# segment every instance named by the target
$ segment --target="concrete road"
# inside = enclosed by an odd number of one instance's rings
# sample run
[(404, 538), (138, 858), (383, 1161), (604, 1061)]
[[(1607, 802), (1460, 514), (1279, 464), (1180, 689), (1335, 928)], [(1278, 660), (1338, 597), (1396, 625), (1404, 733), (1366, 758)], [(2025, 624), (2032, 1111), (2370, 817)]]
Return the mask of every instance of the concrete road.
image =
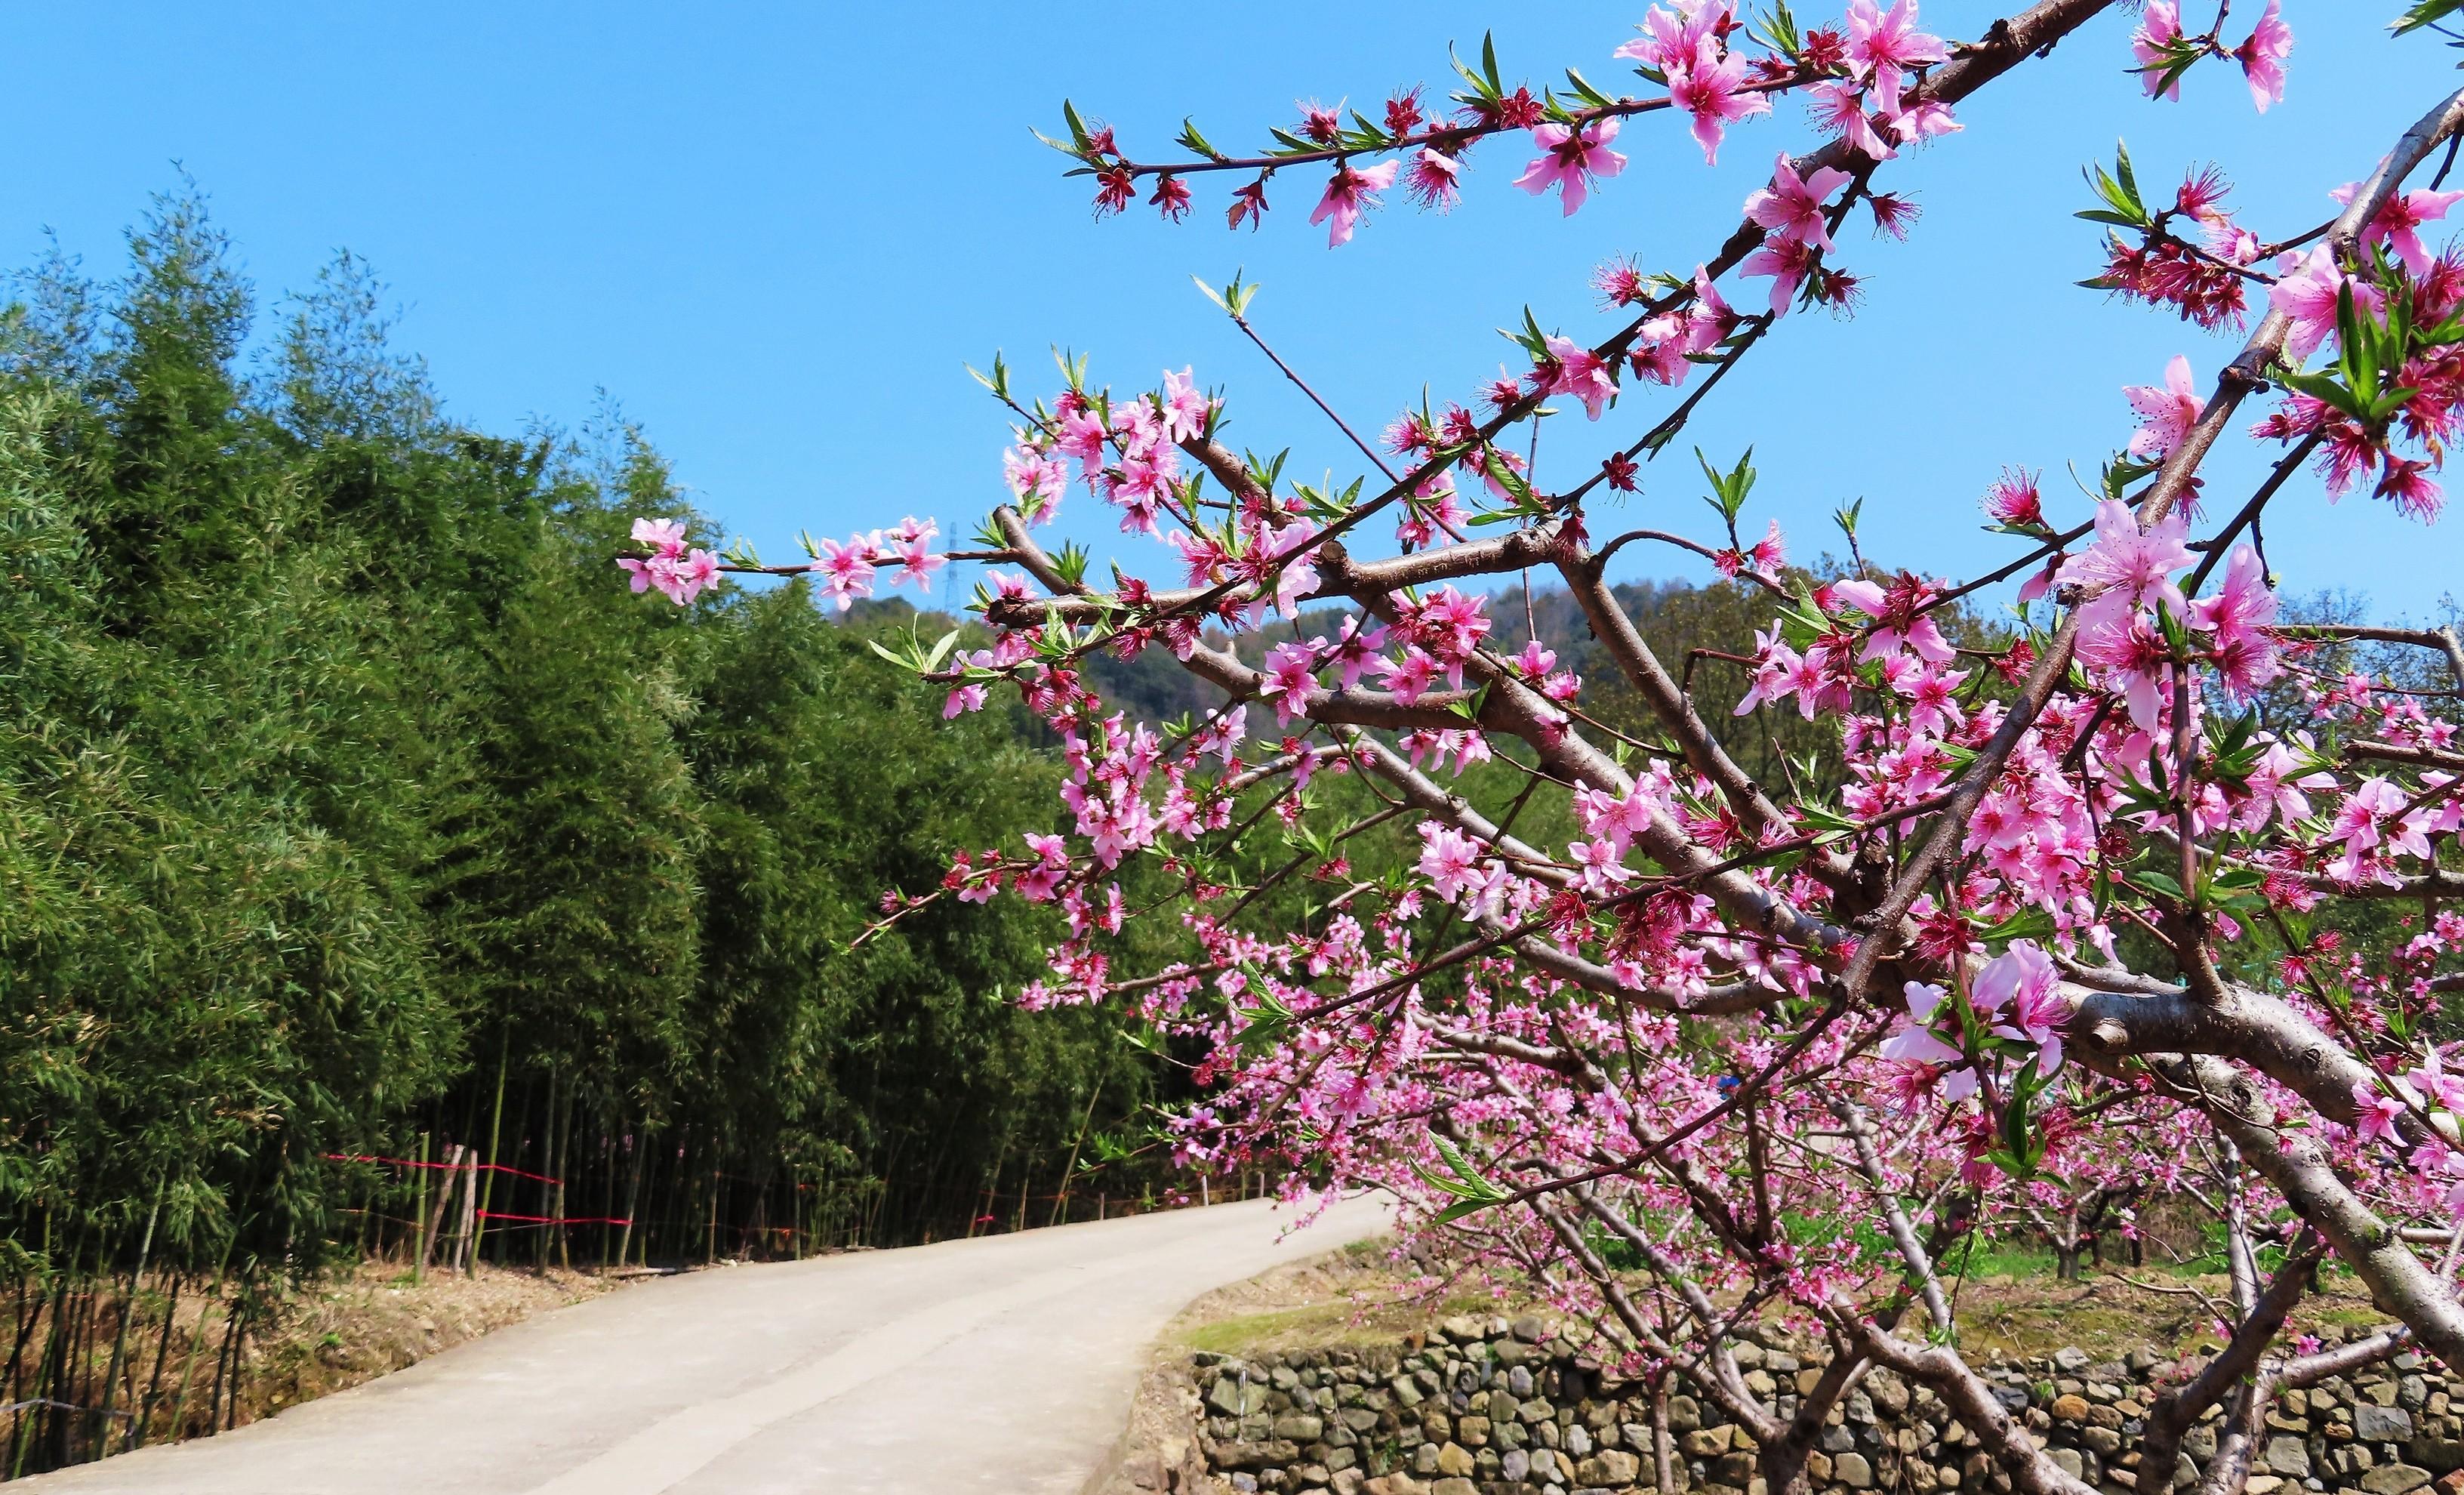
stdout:
[(1283, 1236), (1288, 1214), (1256, 1201), (895, 1250), (702, 1271), (640, 1285), (502, 1330), (357, 1388), (215, 1438), (150, 1448), (21, 1483), (37, 1495), (387, 1495), (442, 1491), (545, 1495), (957, 1495), (960, 1492), (1077, 1492), (1105, 1459), (1124, 1425), (1149, 1344), (1178, 1308), (1211, 1288), (1379, 1233), (1387, 1223), (1383, 1204), (1366, 1198), (1339, 1204), (1311, 1227)]

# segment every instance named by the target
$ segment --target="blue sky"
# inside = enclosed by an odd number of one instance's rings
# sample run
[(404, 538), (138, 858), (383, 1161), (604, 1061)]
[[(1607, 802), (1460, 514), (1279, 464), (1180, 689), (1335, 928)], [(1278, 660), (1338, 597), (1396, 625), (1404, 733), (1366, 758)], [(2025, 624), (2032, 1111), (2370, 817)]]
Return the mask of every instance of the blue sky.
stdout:
[[(372, 261), (405, 309), (399, 340), (427, 356), (452, 416), (488, 429), (582, 422), (604, 385), (669, 455), (701, 506), (781, 560), (798, 527), (834, 534), (929, 513), (961, 535), (997, 499), (1003, 420), (962, 371), (1002, 348), (1030, 387), (1045, 387), (1052, 343), (1093, 354), (1095, 374), (1135, 387), (1186, 363), (1231, 398), (1232, 439), (1348, 480), (1361, 462), (1190, 285), (1247, 271), (1261, 328), (1355, 424), (1375, 428), (1421, 393), (1467, 397), (1509, 351), (1494, 332), (1530, 307), (1544, 326), (1595, 337), (1609, 328), (1585, 281), (1613, 253), (1685, 269), (1716, 246), (1777, 150), (1810, 139), (1793, 107), (1732, 132), (1716, 170), (1664, 116), (1628, 130), (1629, 171), (1571, 221), (1509, 187), (1528, 152), (1506, 141), (1480, 149), (1451, 218), (1390, 207), (1339, 252), (1305, 225), (1315, 186), (1286, 178), (1264, 233), (1227, 232), (1214, 184), (1186, 226), (1090, 219), (1087, 191), (1027, 130), (1056, 131), (1064, 94), (1155, 153), (1190, 113), (1219, 144), (1257, 143), (1304, 98), (1375, 105), (1397, 83), (1446, 84), (1446, 49), (1493, 26), (1506, 71), (1545, 82), (1570, 63), (1609, 87), (1621, 76), (1608, 57), (1645, 8), (1527, 4), (1143, 8), (1073, 16), (1045, 8), (566, 5), (11, 7), (0, 32), (16, 68), (0, 117), (17, 148), (0, 163), (0, 262), (30, 262), (49, 227), (96, 270), (117, 265), (120, 232), (186, 165), (270, 301), (345, 246)], [(2381, 30), (2396, 0), (2282, 0), (2299, 38), (2287, 102), (2260, 120), (2233, 71), (2199, 69), (2180, 104), (2146, 104), (2125, 73), (2128, 16), (2110, 14), (1963, 107), (1968, 131), (1887, 167), (1882, 183), (1917, 195), (1926, 214), (1907, 245), (1842, 238), (1869, 297), (1855, 319), (1793, 316), (1710, 401), (1689, 434), (1724, 464), (1751, 443), (1763, 479), (1748, 518), (1780, 517), (1801, 557), (1825, 547), (1830, 511), (1862, 495), (1869, 556), (1958, 576), (1998, 563), (2010, 542), (1977, 533), (1976, 497), (2005, 463), (2042, 468), (2058, 516), (2085, 515), (2064, 465), (2088, 476), (2132, 429), (2120, 385), (2153, 382), (2177, 351), (2208, 376), (2237, 343), (2071, 286), (2098, 267), (2079, 169), (2125, 136), (2146, 183), (2216, 160), (2263, 236), (2308, 227), (2455, 77), (2452, 53)], [(2457, 517), (2427, 532), (2363, 496), (2332, 508), (2307, 478), (2277, 505), (2268, 539), (2287, 586), (2357, 585), (2387, 615), (2425, 615), (2454, 583)], [(1595, 520), (1704, 528), (1701, 478), (1682, 447), (1646, 470), (1644, 494)], [(1652, 390), (1587, 429), (1576, 412), (1549, 423), (1541, 479), (1630, 440), (1667, 407)], [(1081, 490), (1060, 527), (1107, 553), (1153, 563)], [(1931, 30), (1972, 36), (2005, 8), (1942, 0), (1924, 9)], [(2237, 502), (2260, 462), (2245, 445), (2212, 468), (2211, 491)], [(1637, 574), (1697, 575), (1678, 558), (1629, 553)]]

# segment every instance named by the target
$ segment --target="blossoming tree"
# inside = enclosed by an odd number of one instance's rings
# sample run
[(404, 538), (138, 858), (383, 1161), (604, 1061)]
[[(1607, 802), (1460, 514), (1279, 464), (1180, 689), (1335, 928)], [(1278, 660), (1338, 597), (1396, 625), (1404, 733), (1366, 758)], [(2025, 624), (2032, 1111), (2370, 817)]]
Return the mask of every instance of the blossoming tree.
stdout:
[[(1523, 327), (1528, 369), (1462, 403), (1403, 412), (1373, 446), (1329, 409), (1372, 473), (1343, 492), (1307, 486), (1220, 440), (1225, 405), (1183, 370), (1144, 390), (1099, 387), (1073, 363), (1048, 400), (983, 376), (1015, 423), (1001, 501), (970, 549), (939, 552), (929, 521), (814, 544), (792, 565), (693, 548), (673, 522), (644, 520), (632, 583), (688, 604), (723, 572), (809, 573), (836, 606), (957, 560), (995, 566), (974, 599), (987, 647), (917, 646), (903, 663), (946, 685), (951, 715), (1009, 687), (1060, 736), (1071, 772), (1053, 834), (957, 857), (942, 888), (890, 892), (886, 921), (941, 896), (1057, 904), (1068, 927), (1029, 1002), (1120, 1002), (1203, 1049), (1204, 1101), (1176, 1124), (1186, 1159), (1203, 1169), (1271, 1153), (1312, 1191), (1379, 1183), (1408, 1200), (1411, 1223), (1537, 1282), (1638, 1369), (1683, 1366), (1749, 1433), (1771, 1491), (1798, 1490), (1823, 1419), (1878, 1367), (1930, 1389), (2023, 1490), (2082, 1495), (1961, 1355), (1950, 1264), (1977, 1235), (2173, 1192), (2214, 1210), (2233, 1283), (2221, 1341), (2150, 1413), (2140, 1487), (2163, 1488), (2189, 1426), (2222, 1409), (2207, 1489), (2239, 1490), (2274, 1396), (2414, 1345), (2464, 1369), (2462, 1076), (2431, 1033), (2463, 933), (2457, 699), (2464, 651), (2451, 631), (2298, 625), (2280, 613), (2262, 537), (2268, 508), (2366, 489), (2427, 526), (2464, 401), (2464, 257), (2424, 242), (2447, 209), (2464, 92), (2439, 101), (2341, 188), (2331, 222), (2279, 238), (2238, 220), (2213, 169), (2151, 195), (2124, 157), (2092, 173), (2109, 291), (2248, 340), (2217, 369), (2182, 358), (2125, 398), (2136, 418), (2083, 520), (2065, 524), (2024, 473), (1993, 480), (1985, 503), (2010, 561), (1961, 583), (1854, 561), (1820, 574), (1787, 567), (1777, 524), (1753, 534), (1750, 467), (1707, 471), (1718, 519), (1703, 538), (1597, 522), (1742, 358), (1784, 340), (1793, 311), (1854, 299), (1843, 232), (1860, 209), (1887, 239), (1912, 229), (1891, 163), (1912, 147), (1965, 149), (1958, 106), (2118, 3), (2045, 0), (1958, 42), (1924, 31), (1913, 0), (1854, 0), (1833, 23), (1672, 0), (1617, 52), (1634, 89), (1510, 87), (1487, 48), (1442, 106), (1416, 88), (1370, 115), (1312, 107), (1253, 156), (1220, 151), (1193, 127), (1155, 158), (1068, 110), (1060, 148), (1105, 212), (1192, 213), (1203, 184), (1228, 182), (1227, 222), (1256, 228), (1284, 182), (1312, 183), (1311, 225), (1342, 247), (1392, 193), (1445, 209), (1474, 150), (1529, 160), (1512, 186), (1575, 213), (1595, 191), (1633, 189), (1619, 136), (1672, 114), (1707, 158), (1796, 95), (1820, 143), (1774, 167), (1692, 264), (1604, 267), (1596, 283), (1623, 321), (1594, 345)], [(1692, 665), (1655, 654), (1605, 577), (1632, 545), (1676, 546), (1767, 596), (1768, 628), (1697, 651), (1750, 671), (1742, 698), (1706, 700)], [(2145, 0), (2126, 59), (2152, 97), (2175, 98), (2189, 74), (2234, 69), (2261, 112), (2281, 97), (2293, 37), (2276, 4), (2193, 31), (2172, 0)], [(1572, 592), (1597, 650), (1650, 712), (1645, 730), (1613, 727), (1545, 639), (1497, 644), (1491, 591), (1536, 568)], [(1046, 547), (1036, 536), (1077, 483), (1180, 559), (1177, 586)], [(1092, 689), (1087, 659), (1163, 649), (1223, 697), (1204, 720), (1132, 721)], [(1538, 486), (1517, 449), (1551, 400), (1600, 421), (1613, 403), (1666, 403), (1639, 439), (1602, 443), (1563, 486)], [(2323, 1350), (2285, 1327), (2318, 1264), (2332, 1256), (2388, 1314), (2386, 1331)], [(1775, 1314), (1829, 1340), (1828, 1368), (1763, 1395), (1729, 1354), (1741, 1327)], [(1784, 712), (1831, 734), (1833, 765), (1757, 778), (1733, 747), (1752, 716)], [(2422, 652), (2457, 689), (2323, 668), (2353, 641)], [(2218, 445), (2247, 439), (2276, 452), (2255, 492), (2192, 503)], [(1178, 924), (1182, 959), (1115, 970), (1130, 919)], [(2398, 29), (2442, 28), (2458, 0), (2425, 0)], [(1216, 300), (1254, 340), (1241, 283)]]

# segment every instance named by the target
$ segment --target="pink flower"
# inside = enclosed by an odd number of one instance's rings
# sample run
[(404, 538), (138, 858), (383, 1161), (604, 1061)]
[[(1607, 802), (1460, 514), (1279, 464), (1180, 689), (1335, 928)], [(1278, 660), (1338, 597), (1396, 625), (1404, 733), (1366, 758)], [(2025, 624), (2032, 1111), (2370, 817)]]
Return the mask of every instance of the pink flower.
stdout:
[(673, 575), (675, 558), (662, 555), (645, 560), (627, 557), (618, 559), (617, 563), (630, 575), (630, 591), (636, 594), (643, 593), (655, 584), (665, 593), (668, 589), (668, 579)]
[(1002, 452), (1003, 479), (1025, 512), (1036, 523), (1050, 521), (1067, 489), (1067, 473), (1060, 457), (1023, 444)]
[(2277, 0), (2269, 0), (2251, 35), (2233, 53), (2243, 68), (2255, 108), (2263, 115), (2272, 104), (2282, 100), (2285, 79), (2284, 63), (2293, 49), (2294, 37), (2292, 31), (2279, 17)]
[(1515, 185), (1537, 196), (1553, 186), (1559, 188), (1565, 215), (1573, 215), (1586, 199), (1592, 179), (1616, 177), (1622, 171), (1627, 157), (1607, 147), (1618, 133), (1620, 121), (1611, 118), (1594, 121), (1578, 132), (1561, 124), (1544, 123), (1533, 126), (1530, 133), (1544, 154), (1530, 162)]
[(1323, 663), (1338, 670), (1345, 690), (1354, 687), (1363, 673), (1377, 662), (1377, 653), (1385, 647), (1386, 631), (1382, 626), (1373, 624), (1364, 630), (1359, 616), (1346, 614), (1333, 644), (1323, 652)]
[(1607, 837), (1587, 842), (1579, 841), (1569, 843), (1569, 851), (1580, 872), (1581, 887), (1594, 897), (1608, 897), (1621, 885), (1631, 880), (1634, 872), (1622, 865), (1622, 849)]
[(947, 557), (931, 552), (929, 538), (900, 542), (898, 550), (901, 564), (892, 582), (899, 583), (912, 583), (928, 593), (931, 587), (932, 574), (947, 562)]
[(1873, 0), (1852, 0), (1846, 15), (1849, 36), (1847, 50), (1851, 73), (1873, 91), (1886, 116), (1900, 113), (1904, 70), (1917, 64), (1943, 61), (1947, 58), (1941, 38), (1916, 31), (1917, 7), (1914, 0), (1897, 0), (1886, 13), (1879, 11)]
[(1582, 402), (1591, 420), (1598, 420), (1606, 404), (1615, 398), (1617, 391), (1612, 370), (1614, 366), (1575, 341), (1562, 337), (1549, 337), (1545, 342), (1551, 363), (1548, 392), (1572, 394)]
[[(2385, 241), (2415, 276), (2427, 274), (2432, 259), (2415, 231), (2426, 223), (2442, 219), (2455, 203), (2464, 200), (2464, 191), (2419, 189), (2393, 195), (2365, 228), (2360, 239), (2365, 248)], [(2347, 184), (2330, 193), (2338, 203), (2349, 205), (2360, 184)]]
[(1194, 385), (1191, 368), (1186, 366), (1179, 373), (1164, 372), (1164, 397), (1161, 408), (1161, 429), (1165, 439), (1177, 443), (1196, 440), (1203, 434), (1214, 403)]
[(1807, 100), (1815, 126), (1840, 134), (1850, 145), (1877, 161), (1891, 159), (1896, 153), (1891, 145), (1874, 127), (1868, 114), (1864, 94), (1851, 83), (1834, 79), (1813, 87)]
[(1750, 117), (1771, 113), (1771, 103), (1763, 96), (1744, 90), (1748, 65), (1736, 55), (1721, 56), (1719, 43), (1707, 35), (1702, 38), (1687, 67), (1669, 71), (1671, 101), (1693, 116), (1692, 133), (1705, 152), (1706, 162), (1714, 165), (1726, 126)]
[(2130, 456), (2161, 459), (2182, 441), (2205, 410), (2205, 400), (2196, 393), (2188, 358), (2177, 355), (2168, 363), (2163, 386), (2124, 386), (2125, 397), (2142, 417), (2142, 425), (2127, 446)]
[(2133, 511), (2120, 500), (2106, 499), (2100, 503), (2095, 519), (2096, 539), (2087, 551), (2063, 562), (2056, 577), (2057, 584), (2075, 584), (2099, 595), (2092, 601), (2105, 604), (2106, 610), (2125, 612), (2151, 600), (2164, 603), (2177, 619), (2187, 614), (2187, 605), (2170, 574), (2189, 565), (2194, 558), (2187, 548), (2188, 519), (2176, 511), (2144, 533)]
[(687, 554), (684, 539), (686, 525), (684, 520), (656, 520), (637, 517), (630, 528), (633, 540), (650, 547), (654, 553), (647, 559), (618, 558), (618, 565), (628, 573), (630, 589), (635, 595), (654, 587), (680, 606), (690, 605), (703, 591), (715, 583), (719, 575), (717, 559), (711, 552), (696, 548)]
[(2392, 501), (2402, 513), (2424, 523), (2434, 522), (2443, 507), (2443, 492), (2428, 475), (2429, 464), (2423, 461), (2399, 457), (2390, 453), (2381, 479), (2375, 489), (2375, 495)]
[(1391, 692), (1398, 703), (1408, 706), (1417, 703), (1434, 682), (1440, 671), (1439, 663), (1418, 646), (1406, 648), (1399, 660), (1379, 660), (1377, 664), (1381, 683)]
[(1347, 163), (1338, 165), (1309, 221), (1312, 226), (1331, 220), (1329, 241), (1330, 249), (1348, 242), (1363, 210), (1375, 205), (1375, 193), (1392, 187), (1399, 170), (1399, 163), (1390, 160), (1363, 169), (1355, 169)]
[(1315, 591), (1320, 582), (1309, 550), (1318, 532), (1306, 520), (1296, 519), (1276, 528), (1266, 538), (1266, 555), (1280, 564), (1274, 575), (1276, 609), (1287, 618), (1296, 618), (1299, 598)]
[(2253, 546), (2237, 545), (2229, 562), (2223, 586), (2215, 596), (2190, 604), (2195, 626), (2213, 634), (2219, 678), (2233, 695), (2246, 700), (2281, 673), (2275, 645), (2264, 629), (2277, 617), (2277, 599), (2266, 583), (2264, 566)]
[(2146, 0), (2140, 26), (2134, 33), (2131, 43), (2134, 55), (2140, 65), (2144, 88), (2150, 99), (2162, 95), (2177, 101), (2179, 97), (2179, 74), (2174, 74), (2168, 83), (2164, 64), (2182, 36), (2178, 7), (2174, 0)]
[(1612, 53), (1613, 57), (1632, 59), (1668, 75), (1688, 67), (1705, 41), (1715, 39), (1733, 8), (1727, 3), (1707, 3), (1704, 0), (1679, 0), (1676, 13), (1655, 5), (1639, 28), (1645, 34), (1641, 38), (1622, 44)]
[(1785, 313), (1808, 275), (1812, 273), (1817, 251), (1799, 240), (1782, 237), (1768, 240), (1739, 266), (1739, 274), (1749, 276), (1770, 276), (1773, 281), (1769, 304), (1774, 318)]
[(953, 690), (947, 694), (942, 712), (943, 720), (952, 719), (960, 715), (982, 709), (986, 699), (985, 688), (979, 684), (966, 684)]
[(1481, 853), (1478, 845), (1465, 836), (1436, 821), (1423, 821), (1419, 827), (1424, 846), (1418, 863), (1418, 871), (1432, 882), (1432, 891), (1441, 899), (1452, 901), (1461, 890), (1477, 880), (1472, 872)]
[(843, 544), (827, 539), (818, 541), (819, 556), (808, 568), (822, 578), (823, 590), (842, 614), (848, 610), (854, 600), (872, 596), (875, 545), (868, 539), (856, 539)]
[(1287, 643), (1279, 646), (1269, 654), (1259, 692), (1260, 697), (1273, 702), (1280, 725), (1288, 723), (1305, 713), (1308, 694), (1316, 686), (1315, 671), (1317, 661), (1314, 652), (1306, 646)]
[(1985, 511), (1999, 523), (2013, 527), (2041, 526), (2045, 523), (2036, 475), (2020, 469), (2006, 469), (1996, 482), (1990, 487), (1983, 500)]
[(679, 566), (676, 575), (680, 594), (676, 599), (681, 605), (689, 605), (705, 589), (715, 584), (719, 575), (717, 559), (709, 551), (697, 548), (691, 551)]
[(1410, 195), (1425, 209), (1446, 211), (1459, 200), (1459, 180), (1462, 165), (1460, 160), (1445, 155), (1433, 147), (1424, 147), (1411, 162), (1405, 176), (1405, 185)]
[(1918, 104), (1892, 118), (1890, 123), (1892, 131), (1902, 143), (1914, 143), (1924, 140), (1964, 131), (1964, 125), (1957, 121), (1948, 106), (1937, 101), (1928, 100)]
[(2306, 361), (2321, 342), (2337, 333), (2341, 293), (2349, 286), (2357, 314), (2377, 317), (2384, 312), (2384, 296), (2376, 287), (2351, 276), (2336, 262), (2331, 247), (2322, 244), (2299, 262), (2299, 271), (2287, 271), (2269, 291), (2270, 305), (2292, 320), (2286, 336), (2286, 354), (2297, 365)]
[(2407, 1111), (2404, 1100), (2369, 1081), (2355, 1081), (2350, 1091), (2355, 1110), (2353, 1125), (2361, 1140), (2383, 1139), (2392, 1143), (2399, 1140), (2396, 1123)]
[(1992, 1030), (2002, 1037), (2038, 1044), (2037, 1073), (2049, 1079), (2063, 1064), (2063, 1049), (2057, 1026), (2068, 1020), (2073, 1006), (2061, 993), (2059, 972), (2050, 956), (2032, 940), (2015, 940), (2003, 955), (1979, 969), (1971, 987), (1972, 1003), (1979, 1013), (1998, 1014), (2009, 1008), (2007, 1019)]
[(1780, 239), (1799, 242), (1825, 252), (1835, 248), (1824, 222), (1823, 204), (1830, 194), (1849, 182), (1848, 174), (1834, 168), (1820, 168), (1809, 178), (1800, 177), (1789, 157), (1783, 153), (1776, 161), (1771, 186), (1750, 192), (1743, 207), (1747, 216)]
[(681, 556), (685, 549), (686, 521), (679, 519), (654, 519), (638, 517), (632, 523), (630, 534), (633, 540), (651, 549), (654, 553), (671, 558)]

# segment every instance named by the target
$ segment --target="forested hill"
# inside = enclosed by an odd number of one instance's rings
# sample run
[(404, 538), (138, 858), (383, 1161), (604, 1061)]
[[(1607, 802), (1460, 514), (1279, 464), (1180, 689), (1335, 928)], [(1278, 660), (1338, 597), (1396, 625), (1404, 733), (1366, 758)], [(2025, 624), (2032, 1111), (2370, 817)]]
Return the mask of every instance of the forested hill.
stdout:
[[(1036, 973), (1045, 930), (1018, 903), (944, 904), (847, 954), (883, 889), (931, 889), (954, 846), (1009, 843), (1046, 807), (1053, 763), (1000, 711), (944, 725), (932, 699), (790, 587), (724, 593), (688, 613), (629, 595), (612, 562), (631, 514), (680, 511), (659, 455), (623, 428), (502, 440), (443, 420), (419, 363), (388, 348), (376, 288), (347, 257), (299, 297), (261, 304), (195, 201), (170, 198), (131, 236), (125, 270), (93, 279), (59, 262), (22, 277), (0, 335), (0, 1250), (20, 1289), (149, 1267), (262, 1285), (406, 1236), (418, 1171), (339, 1157), (441, 1158), (454, 1145), (539, 1176), (488, 1174), (489, 1255), (681, 1258), (964, 1231), (998, 1197), (1001, 1223), (1046, 1219), (1073, 1151), (1095, 1156), (1155, 1095), (1156, 1064), (1099, 1012), (1022, 1015), (1003, 1000)], [(637, 1220), (554, 1232), (520, 1216)]]

